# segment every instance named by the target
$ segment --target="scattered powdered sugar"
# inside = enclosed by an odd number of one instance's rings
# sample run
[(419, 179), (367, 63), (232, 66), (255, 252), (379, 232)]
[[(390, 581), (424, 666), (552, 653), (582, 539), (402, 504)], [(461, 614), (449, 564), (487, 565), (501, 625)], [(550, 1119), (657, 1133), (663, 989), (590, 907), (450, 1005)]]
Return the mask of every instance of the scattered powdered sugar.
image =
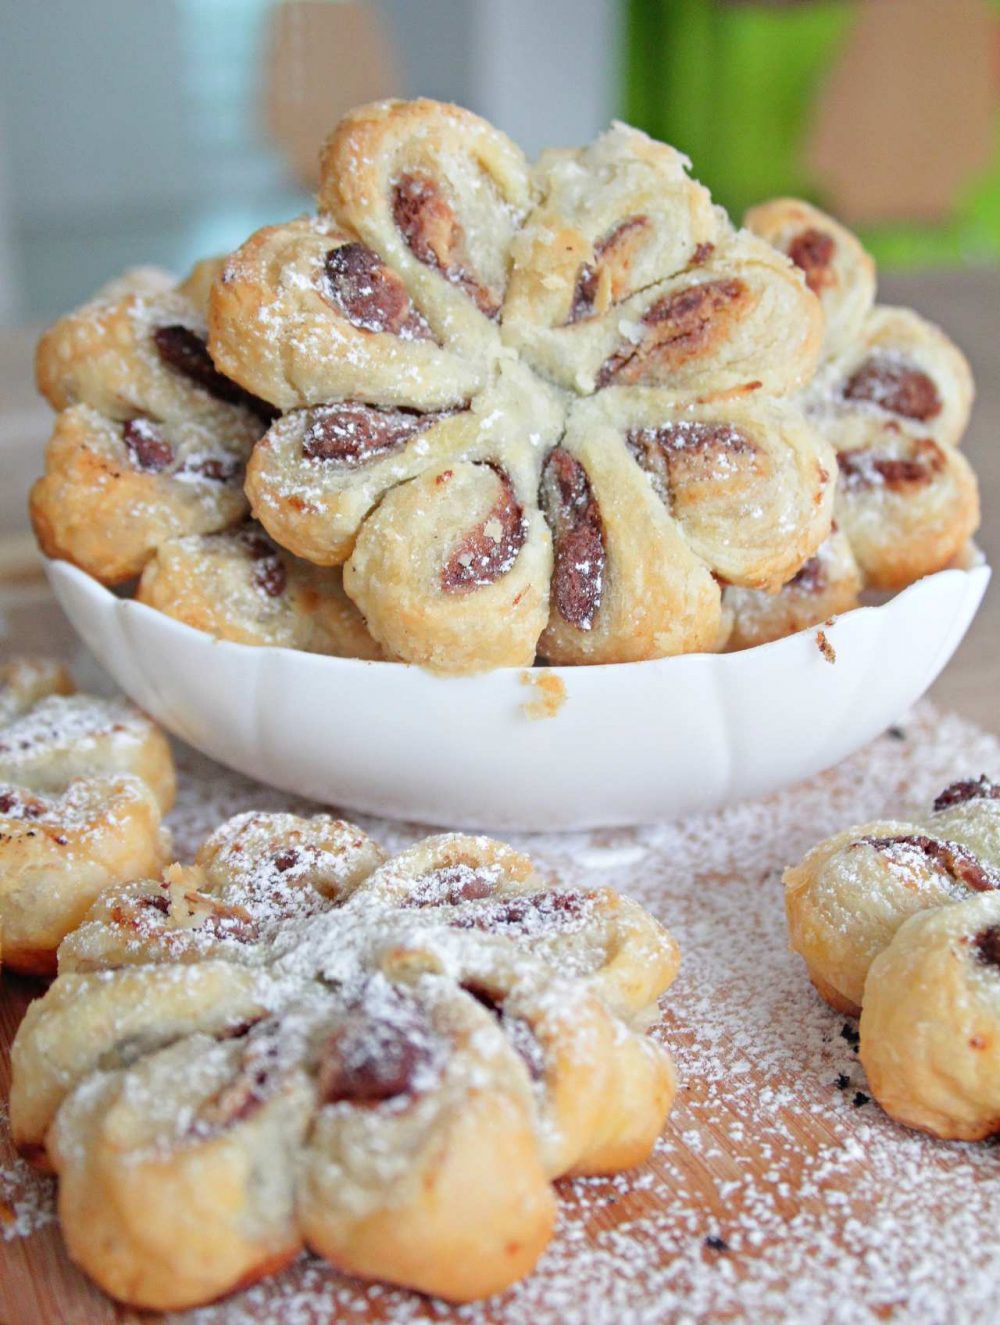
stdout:
[[(0, 1242), (27, 1237), (54, 1221), (56, 1184), (53, 1179), (45, 1177), (16, 1156), (0, 1167)], [(6, 1107), (0, 1104), (0, 1155), (7, 1156), (8, 1115)]]
[[(975, 1320), (995, 1312), (1000, 1195), (994, 1147), (940, 1143), (895, 1126), (870, 1099), (857, 1057), (855, 1026), (826, 1007), (811, 990), (800, 962), (787, 948), (779, 872), (822, 837), (856, 823), (889, 815), (926, 817), (935, 796), (955, 779), (1000, 774), (1000, 744), (964, 721), (922, 705), (905, 721), (835, 770), (772, 797), (673, 824), (570, 835), (522, 837), (513, 842), (570, 888), (619, 887), (667, 922), (682, 946), (682, 970), (654, 1035), (670, 1045), (682, 1082), (673, 1114), (650, 1162), (630, 1174), (561, 1182), (560, 1228), (533, 1275), (490, 1303), (454, 1308), (401, 1291), (347, 1280), (310, 1255), (286, 1271), (218, 1304), (168, 1319), (190, 1325), (239, 1325), (256, 1319), (299, 1325), (329, 1322), (453, 1320), (511, 1325), (637, 1325), (641, 1322), (719, 1319), (818, 1322)], [(231, 814), (250, 809), (306, 811), (314, 806), (264, 788), (181, 749), (179, 803), (170, 820), (180, 855), (189, 857), (207, 834)], [(17, 1166), (0, 1173), (0, 1192), (13, 1214), (4, 1235), (25, 1236), (51, 1219), (51, 1183)], [(396, 852), (425, 833), (417, 825), (359, 820), (385, 848)]]

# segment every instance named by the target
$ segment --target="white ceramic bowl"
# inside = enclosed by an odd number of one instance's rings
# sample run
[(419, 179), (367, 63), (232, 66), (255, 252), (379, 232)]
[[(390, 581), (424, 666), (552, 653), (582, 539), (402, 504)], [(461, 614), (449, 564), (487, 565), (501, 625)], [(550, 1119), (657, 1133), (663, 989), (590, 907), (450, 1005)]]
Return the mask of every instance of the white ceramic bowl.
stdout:
[[(638, 824), (703, 810), (768, 792), (833, 765), (883, 730), (927, 690), (955, 650), (979, 606), (991, 573), (987, 566), (937, 572), (882, 604), (848, 612), (825, 630), (837, 660), (825, 660), (813, 629), (760, 647), (729, 655), (692, 655), (624, 665), (496, 671), (471, 677), (443, 678), (408, 665), (323, 657), (284, 649), (224, 643), (113, 593), (70, 564), (50, 561), (46, 569), (55, 594), (81, 637), (125, 692), (175, 734), (212, 757), (262, 781), (347, 809), (458, 827), (532, 831)], [(536, 683), (556, 677), (551, 716), (531, 717), (525, 709), (546, 699)]]

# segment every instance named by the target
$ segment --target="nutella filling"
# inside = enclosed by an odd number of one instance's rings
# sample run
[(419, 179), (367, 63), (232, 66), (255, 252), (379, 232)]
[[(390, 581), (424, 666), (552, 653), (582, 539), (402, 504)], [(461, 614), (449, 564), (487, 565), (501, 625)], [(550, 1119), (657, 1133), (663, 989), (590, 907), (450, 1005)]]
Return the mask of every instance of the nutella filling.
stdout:
[(941, 413), (942, 402), (935, 383), (925, 372), (912, 366), (878, 355), (873, 355), (863, 362), (850, 377), (843, 388), (843, 397), (848, 400), (872, 403), (887, 411), (903, 417), (926, 422)]
[(794, 238), (788, 248), (788, 256), (794, 264), (802, 270), (809, 289), (818, 295), (826, 288), (834, 284), (835, 280), (831, 267), (836, 250), (836, 242), (830, 233), (814, 228), (807, 228)]
[(982, 964), (1000, 969), (1000, 925), (992, 925), (976, 934), (972, 940), (977, 960)]
[(985, 800), (1000, 799), (1000, 783), (995, 782), (983, 773), (979, 778), (956, 781), (944, 789), (936, 798), (933, 805), (935, 812), (974, 800), (981, 799)]
[(871, 447), (837, 452), (838, 467), (844, 487), (854, 489), (881, 486), (894, 490), (924, 486), (932, 481), (946, 466), (946, 457), (941, 447), (931, 439), (911, 439), (911, 455), (902, 457), (883, 456)]
[(451, 410), (423, 413), (408, 409), (382, 409), (357, 402), (344, 402), (316, 407), (310, 411), (302, 445), (303, 456), (307, 459), (339, 464), (348, 467), (358, 467), (401, 448), (413, 438), (457, 411)]
[(891, 855), (895, 848), (903, 847), (920, 853), (930, 863), (948, 875), (955, 881), (976, 892), (992, 891), (1000, 887), (1000, 876), (988, 866), (984, 865), (972, 851), (957, 843), (933, 838), (920, 834), (887, 837), (861, 837), (853, 845), (867, 845)]
[(742, 279), (729, 278), (703, 282), (663, 296), (650, 305), (641, 318), (643, 333), (637, 341), (625, 343), (606, 360), (598, 374), (597, 387), (614, 384), (638, 384), (679, 369), (690, 361), (711, 353), (721, 344), (733, 325), (748, 309), (752, 301), (751, 291)]
[(391, 1019), (372, 1016), (361, 1010), (351, 1013), (326, 1041), (321, 1054), (317, 1083), (320, 1102), (324, 1104), (347, 1102), (357, 1105), (375, 1105), (413, 1092), (417, 1071), (429, 1062), (432, 1030), (429, 1020), (418, 1008), (400, 999)]
[(608, 295), (599, 312), (618, 302), (629, 294), (631, 268), (640, 247), (652, 230), (652, 225), (648, 217), (639, 215), (626, 218), (594, 244), (592, 261), (581, 265), (574, 288), (567, 324), (572, 324), (590, 317), (597, 311), (598, 296), (604, 276)]
[(465, 292), (488, 318), (494, 319), (499, 315), (500, 301), (474, 274), (467, 256), (464, 231), (453, 208), (434, 179), (424, 173), (406, 173), (397, 180), (393, 192), (393, 217), (396, 225), (415, 258), (424, 265), (440, 272), (445, 279)]
[(172, 324), (157, 328), (153, 333), (153, 340), (160, 359), (167, 366), (182, 375), (220, 401), (248, 409), (264, 421), (271, 421), (278, 413), (272, 406), (240, 387), (216, 368), (210, 356), (205, 340), (196, 332), (181, 324)]
[(515, 495), (509, 476), (497, 466), (491, 464), (486, 467), (491, 469), (499, 481), (500, 490), (493, 506), (483, 521), (465, 534), (446, 560), (440, 573), (441, 588), (448, 593), (466, 592), (493, 584), (512, 568), (527, 536), (522, 508)]
[(554, 559), (552, 590), (556, 608), (565, 621), (581, 630), (590, 630), (601, 604), (606, 557), (600, 513), (585, 468), (564, 448), (558, 446), (550, 453), (543, 468), (539, 499), (553, 533)]
[(332, 249), (327, 253), (324, 261), (323, 282), (325, 295), (355, 327), (370, 332), (394, 334), (404, 339), (432, 339), (431, 330), (423, 317), (412, 305), (402, 280), (386, 266), (375, 252), (360, 242), (351, 242)]
[(122, 424), (122, 437), (133, 467), (145, 473), (158, 473), (170, 466), (175, 459), (172, 447), (159, 426), (146, 418), (137, 418)]

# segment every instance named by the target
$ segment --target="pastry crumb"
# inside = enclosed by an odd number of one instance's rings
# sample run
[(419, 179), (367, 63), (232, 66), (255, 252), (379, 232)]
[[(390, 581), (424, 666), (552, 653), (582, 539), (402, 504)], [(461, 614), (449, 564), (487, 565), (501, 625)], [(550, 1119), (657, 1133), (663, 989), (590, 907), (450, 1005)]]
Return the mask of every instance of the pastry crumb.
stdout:
[(836, 652), (825, 631), (821, 629), (816, 632), (815, 639), (819, 650), (823, 657), (828, 663), (833, 664), (836, 662), (837, 658)]
[(552, 673), (543, 671), (525, 671), (521, 673), (521, 684), (534, 687), (536, 692), (535, 698), (522, 704), (522, 710), (525, 716), (532, 720), (541, 720), (555, 717), (567, 699), (566, 685), (562, 678)]

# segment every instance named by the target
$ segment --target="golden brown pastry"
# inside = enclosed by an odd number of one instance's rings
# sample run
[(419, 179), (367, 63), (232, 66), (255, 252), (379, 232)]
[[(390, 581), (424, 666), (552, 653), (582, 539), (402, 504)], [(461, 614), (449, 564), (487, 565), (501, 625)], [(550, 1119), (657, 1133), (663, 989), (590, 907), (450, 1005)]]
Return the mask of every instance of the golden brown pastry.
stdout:
[[(822, 330), (820, 304), (793, 263), (748, 231), (736, 234), (676, 151), (620, 124), (581, 151), (547, 153), (531, 173), (510, 140), (470, 113), (429, 101), (376, 103), (347, 115), (324, 148), (318, 216), (259, 231), (232, 257), (211, 295), (210, 348), (218, 366), (245, 387), (286, 410), (254, 450), (245, 483), (254, 516), (281, 546), (320, 566), (344, 565), (344, 586), (387, 656), (452, 674), (533, 663), (538, 651), (559, 662), (624, 661), (719, 647), (725, 632), (715, 575), (759, 588), (790, 579), (829, 533), (832, 458), (812, 429), (771, 398), (798, 390), (816, 369)], [(650, 388), (659, 388), (658, 422), (727, 402), (757, 438), (736, 476), (674, 457), (673, 496), (661, 485), (661, 501), (627, 450), (626, 428), (606, 459), (592, 445), (591, 469), (602, 468), (598, 498), (574, 449), (607, 408), (625, 417)], [(790, 524), (780, 550), (760, 545), (765, 524), (780, 513)], [(580, 490), (581, 515), (556, 498), (558, 466)], [(596, 393), (616, 402), (580, 412), (578, 396)], [(726, 535), (724, 524), (746, 518), (746, 527)]]
[(1000, 787), (985, 777), (954, 784), (941, 792), (930, 815), (918, 821), (879, 821), (847, 830), (816, 846), (799, 865), (785, 872), (786, 906), (791, 945), (805, 960), (812, 981), (826, 1001), (839, 1010), (856, 1016), (862, 1005), (869, 969), (875, 957), (888, 946), (903, 920), (918, 912), (945, 905), (1000, 886)]
[(174, 538), (163, 543), (145, 567), (136, 592), (136, 600), (217, 638), (246, 644), (278, 646), (347, 657), (376, 658), (383, 656), (355, 605), (345, 594), (339, 568), (322, 569), (298, 559), (273, 543), (259, 527), (251, 523), (222, 533)]
[(137, 777), (125, 774), (74, 778), (62, 793), (40, 793), (12, 783), (0, 783), (0, 923), (3, 929), (5, 962), (16, 971), (34, 975), (54, 975), (58, 944), (80, 921), (100, 894), (124, 881), (144, 877), (159, 870), (167, 860), (168, 839), (160, 826), (160, 808), (150, 789)]
[(807, 285), (819, 299), (824, 318), (823, 358), (830, 358), (850, 349), (856, 341), (875, 300), (876, 276), (874, 261), (851, 232), (821, 210), (804, 201), (791, 198), (777, 198), (750, 209), (744, 218), (745, 226), (784, 253), (803, 271)]
[(909, 310), (879, 307), (871, 311), (854, 343), (820, 372), (802, 399), (807, 415), (837, 451), (840, 474), (835, 516), (848, 538), (868, 585), (879, 588), (899, 588), (950, 563), (979, 525), (979, 504), (976, 477), (957, 447), (967, 422), (972, 399), (972, 378), (963, 355), (938, 329)]
[(23, 658), (0, 667), (0, 927), (3, 931), (5, 959), (12, 968), (30, 974), (53, 974), (59, 942), (79, 922), (99, 895), (118, 885), (161, 869), (170, 841), (161, 827), (161, 815), (173, 804), (174, 772), (169, 747), (161, 731), (128, 703), (73, 693), (73, 682), (62, 665), (44, 658)]
[(633, 1012), (655, 1000), (676, 973), (676, 945), (650, 917), (606, 888), (590, 893), (544, 885), (526, 857), (481, 837), (435, 837), (388, 862), (359, 829), (330, 819), (254, 814), (223, 824), (188, 866), (99, 901), (86, 924), (62, 946), (69, 958), (47, 995), (31, 1006), (13, 1047), (12, 1128), (21, 1150), (59, 1174), (59, 1211), (70, 1254), (102, 1287), (124, 1302), (168, 1311), (204, 1303), (282, 1266), (306, 1244), (345, 1271), (462, 1301), (496, 1292), (529, 1271), (552, 1234), (556, 1210), (550, 1180), (562, 1173), (611, 1173), (648, 1155), (672, 1101), (675, 1083), (666, 1052), (622, 1021), (608, 995)]
[(995, 889), (956, 904), (918, 913), (902, 923), (891, 944), (875, 958), (869, 972), (860, 1024), (860, 1057), (872, 1091), (883, 1108), (898, 1121), (946, 1139), (977, 1140), (1000, 1132), (1000, 894)]
[(824, 362), (796, 401), (837, 452), (840, 472), (835, 514), (869, 587), (895, 590), (950, 564), (979, 524), (977, 480), (968, 464), (956, 450), (968, 422), (974, 387), (967, 360), (942, 331), (910, 310), (875, 305), (875, 266), (852, 233), (813, 206), (795, 199), (776, 199), (751, 210), (746, 225), (795, 260), (819, 298), (825, 319)]
[(342, 119), (323, 148), (318, 205), (366, 243), (400, 276), (418, 308), (447, 343), (461, 343), (466, 358), (492, 353), (497, 338), (495, 329), (507, 288), (511, 244), (531, 202), (531, 184), (524, 156), (508, 137), (464, 108), (424, 99), (411, 101), (386, 101), (357, 108)]
[(723, 589), (722, 604), (727, 627), (726, 650), (733, 651), (767, 643), (822, 623), (859, 605), (862, 578), (846, 535), (835, 526), (831, 534), (790, 580), (774, 593), (732, 586)]
[(264, 407), (217, 371), (207, 353), (203, 316), (197, 303), (207, 272), (192, 277), (194, 298), (162, 277), (142, 272), (129, 274), (102, 291), (90, 303), (56, 323), (39, 341), (36, 364), (39, 387), (59, 414), (47, 451), (45, 474), (32, 489), (30, 510), (35, 532), (46, 555), (72, 561), (107, 584), (135, 577), (162, 540), (182, 534), (211, 532), (239, 522), (248, 508), (241, 488), (246, 460), (263, 427)]
[(485, 369), (464, 355), (462, 338), (448, 334), (447, 323), (438, 334), (411, 298), (400, 276), (374, 251), (327, 216), (305, 217), (257, 231), (230, 257), (212, 291), (210, 309), (210, 348), (215, 361), (230, 378), (283, 410), (357, 398), (391, 407), (428, 411), (460, 403), (483, 386)]
[(541, 497), (554, 531), (554, 567), (551, 618), (538, 648), (553, 663), (626, 661), (717, 648), (725, 634), (719, 580), (754, 588), (777, 589), (814, 554), (829, 530), (834, 463), (831, 453), (800, 415), (777, 402), (752, 398), (705, 404), (683, 403), (665, 392), (618, 388), (575, 406), (560, 446), (547, 458)]

